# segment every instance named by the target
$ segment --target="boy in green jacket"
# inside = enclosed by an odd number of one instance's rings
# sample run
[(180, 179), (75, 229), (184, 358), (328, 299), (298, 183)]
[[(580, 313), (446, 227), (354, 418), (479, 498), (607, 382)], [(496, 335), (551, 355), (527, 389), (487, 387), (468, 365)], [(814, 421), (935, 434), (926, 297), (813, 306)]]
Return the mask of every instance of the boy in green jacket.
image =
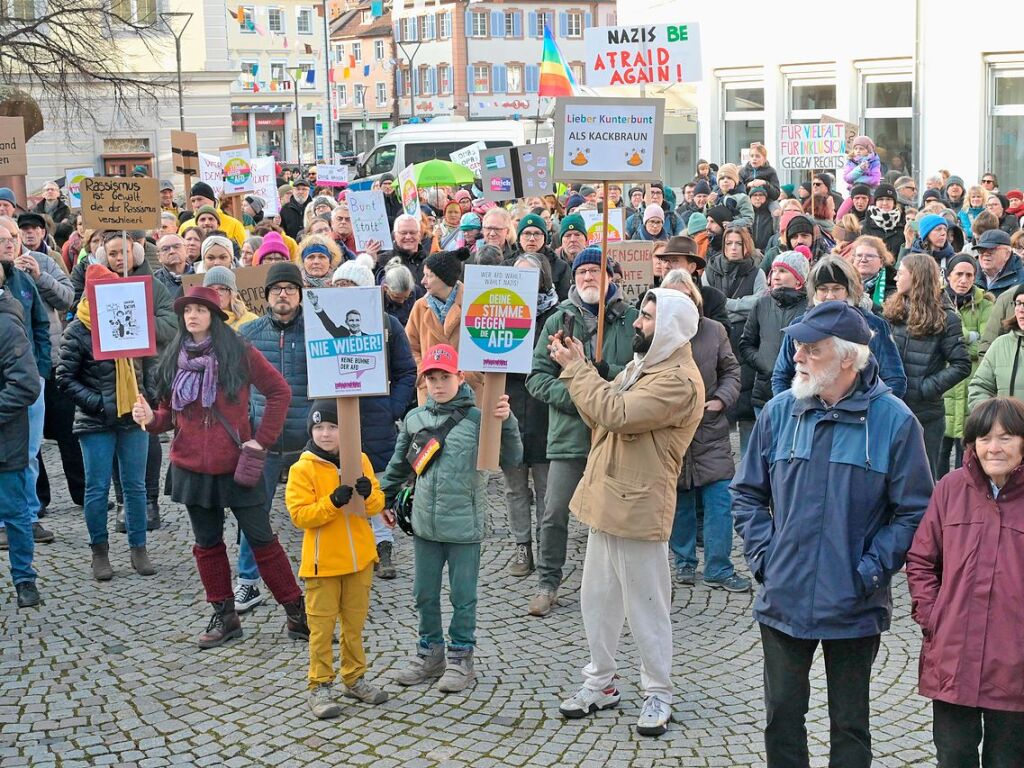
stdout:
[[(380, 483), (387, 500), (393, 500), (409, 476), (417, 474), (412, 513), (415, 564), (414, 595), (419, 616), (419, 641), (415, 655), (397, 677), (398, 683), (408, 686), (441, 677), (438, 687), (444, 693), (462, 691), (475, 680), (473, 657), (475, 642), (477, 587), (482, 542), (486, 532), (486, 488), (488, 472), (476, 471), (481, 413), (458, 365), (457, 351), (447, 344), (436, 345), (428, 350), (419, 368), (429, 394), (426, 404), (410, 411), (402, 424), (394, 454)], [(502, 395), (492, 415), (502, 421), (500, 462), (503, 466), (522, 463), (522, 445), (516, 419), (511, 413), (508, 396)], [(442, 570), (447, 562), (452, 609), (446, 667), (440, 601)], [(385, 510), (385, 520), (393, 525), (394, 514)]]

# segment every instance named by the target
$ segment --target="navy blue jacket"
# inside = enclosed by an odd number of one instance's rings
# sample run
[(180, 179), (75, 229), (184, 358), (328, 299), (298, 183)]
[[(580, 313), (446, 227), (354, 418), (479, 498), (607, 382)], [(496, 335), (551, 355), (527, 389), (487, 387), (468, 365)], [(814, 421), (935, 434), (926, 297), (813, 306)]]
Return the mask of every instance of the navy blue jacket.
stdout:
[(735, 525), (742, 538), (749, 568), (761, 585), (752, 609), (755, 620), (794, 637), (808, 639), (844, 639), (877, 635), (889, 628), (892, 606), (889, 584), (892, 576), (901, 568), (933, 489), (921, 428), (911, 411), (878, 378), (874, 361), (869, 361), (853, 393), (828, 410), (817, 397), (797, 401), (790, 389), (768, 402), (760, 416), (731, 487)]
[(360, 426), (363, 452), (369, 457), (375, 472), (383, 472), (393, 455), (398, 434), (396, 422), (401, 420), (410, 404), (415, 404), (417, 370), (406, 333), (399, 320), (390, 314), (386, 316), (388, 326), (388, 369), (390, 385), (390, 395), (360, 398)]
[[(858, 307), (873, 334), (869, 346), (874, 360), (877, 364), (880, 378), (892, 391), (895, 396), (902, 399), (907, 392), (907, 379), (902, 359), (893, 339), (891, 327), (886, 320)], [(772, 375), (772, 395), (778, 395), (790, 388), (795, 372), (794, 351), (793, 344), (788, 334), (783, 334), (782, 342)], [(803, 314), (792, 319), (789, 324), (794, 324), (802, 320)]]
[[(268, 449), (274, 453), (301, 452), (309, 439), (306, 421), (310, 403), (307, 397), (307, 372), (303, 318), (301, 304), (295, 316), (289, 323), (283, 324), (276, 320), (268, 309), (266, 315), (243, 325), (239, 330), (240, 335), (252, 343), (283, 376), (291, 388), (291, 397), (283, 431), (275, 444)], [(266, 397), (253, 386), (250, 394), (253, 411), (253, 423), (262, 423), (266, 402)]]
[(37, 369), (40, 376), (45, 379), (49, 377), (52, 369), (50, 326), (50, 321), (46, 306), (41, 297), (33, 279), (10, 263), (5, 263), (3, 267), (5, 275), (4, 289), (20, 302), (23, 310), (22, 317), (25, 331), (31, 343)]

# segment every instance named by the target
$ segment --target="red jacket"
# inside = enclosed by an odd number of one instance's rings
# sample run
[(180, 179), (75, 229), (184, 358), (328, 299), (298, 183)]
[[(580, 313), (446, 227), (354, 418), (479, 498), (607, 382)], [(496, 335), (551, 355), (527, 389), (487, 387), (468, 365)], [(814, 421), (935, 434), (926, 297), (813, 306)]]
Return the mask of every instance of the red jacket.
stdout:
[(912, 601), (912, 616), (925, 632), (919, 667), (919, 689), (922, 696), (958, 705), (1008, 711), (1024, 711), (1024, 640), (1020, 631), (1024, 624), (1024, 464), (1015, 469), (995, 500), (989, 482), (972, 450), (965, 453), (963, 467), (943, 477), (937, 485), (907, 557), (907, 572)]
[[(148, 432), (159, 433), (175, 428), (176, 432), (170, 448), (170, 462), (176, 466), (193, 472), (211, 475), (234, 474), (241, 451), (213, 413), (202, 408), (198, 401), (189, 405), (173, 419), (169, 399), (160, 402), (154, 413), (154, 419), (147, 427)], [(250, 383), (266, 397), (267, 403), (263, 418), (255, 434), (256, 441), (265, 447), (273, 445), (282, 431), (292, 392), (285, 379), (257, 349), (247, 345), (247, 355)], [(233, 403), (218, 387), (215, 408), (235, 429), (243, 443), (253, 437), (249, 419), (249, 387), (245, 386)]]

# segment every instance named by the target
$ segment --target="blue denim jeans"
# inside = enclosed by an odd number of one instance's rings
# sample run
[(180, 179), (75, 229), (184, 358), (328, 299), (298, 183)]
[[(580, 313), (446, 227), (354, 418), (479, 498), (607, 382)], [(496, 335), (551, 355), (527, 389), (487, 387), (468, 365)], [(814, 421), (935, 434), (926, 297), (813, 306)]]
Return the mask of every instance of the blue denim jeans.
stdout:
[(9, 546), (9, 557), (12, 580), (16, 584), (35, 581), (36, 573), (32, 566), (34, 551), (34, 543), (31, 523), (24, 503), (25, 491), (25, 470), (0, 472), (0, 522), (6, 523), (6, 528)]
[(108, 541), (108, 504), (114, 457), (117, 456), (124, 496), (125, 520), (130, 548), (145, 546), (147, 529), (145, 479), (149, 441), (149, 435), (139, 428), (127, 428), (88, 433), (80, 435), (86, 479), (84, 512), (91, 544), (102, 544)]
[(733, 528), (731, 512), (730, 480), (722, 480), (677, 493), (677, 503), (669, 545), (675, 557), (676, 567), (684, 566), (697, 567), (696, 543), (696, 494), (701, 494), (704, 508), (703, 534), (705, 562), (704, 579), (715, 581), (726, 579), (733, 575), (734, 567), (731, 561), (732, 537)]
[[(39, 464), (38, 457), (43, 437), (43, 432), (45, 412), (45, 401), (42, 391), (34, 403), (28, 407), (29, 430), (28, 465), (22, 472), (24, 476), (25, 486), (22, 495), (30, 524), (39, 521), (38, 513), (41, 507), (36, 489), (39, 472)], [(0, 517), (0, 528), (5, 528), (5, 522)], [(40, 378), (41, 385), (45, 385), (45, 379)]]
[[(265, 510), (269, 515), (273, 502), (274, 496), (281, 472), (285, 469), (290, 469), (291, 465), (299, 458), (300, 452), (279, 454), (268, 453), (263, 473), (263, 482), (266, 493)], [(240, 541), (237, 567), (239, 582), (245, 584), (258, 584), (260, 578), (254, 554), (244, 534), (240, 534)]]

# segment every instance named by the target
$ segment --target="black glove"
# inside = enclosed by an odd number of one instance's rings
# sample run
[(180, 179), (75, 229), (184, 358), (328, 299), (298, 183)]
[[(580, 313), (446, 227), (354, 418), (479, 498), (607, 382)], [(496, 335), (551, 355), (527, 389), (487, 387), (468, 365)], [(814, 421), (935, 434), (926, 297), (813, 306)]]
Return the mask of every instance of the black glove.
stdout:
[(355, 490), (359, 495), (365, 499), (368, 499), (372, 492), (372, 484), (369, 478), (362, 476), (355, 482)]
[(339, 509), (348, 504), (351, 500), (353, 493), (353, 488), (350, 486), (342, 484), (337, 487), (330, 497), (332, 504)]
[(595, 363), (595, 367), (600, 376), (604, 379), (607, 380), (609, 376), (609, 366), (607, 362), (603, 360), (599, 362)]

